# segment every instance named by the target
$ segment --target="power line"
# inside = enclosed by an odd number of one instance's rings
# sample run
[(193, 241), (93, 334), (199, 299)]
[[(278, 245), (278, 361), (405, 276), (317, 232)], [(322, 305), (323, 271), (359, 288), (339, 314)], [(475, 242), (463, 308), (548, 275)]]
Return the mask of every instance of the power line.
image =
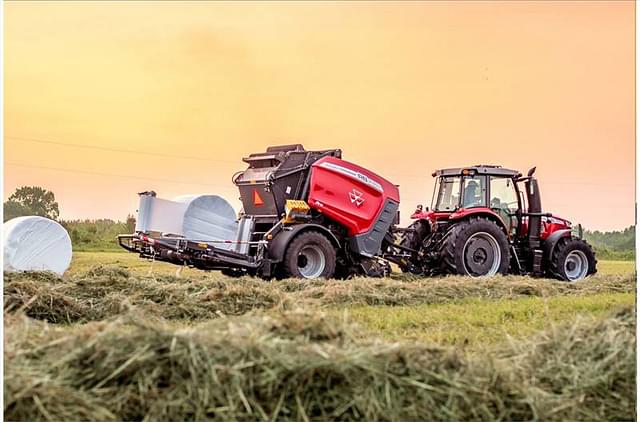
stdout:
[(117, 177), (129, 179), (136, 179), (154, 181), (158, 181), (178, 184), (207, 186), (221, 188), (228, 188), (228, 186), (195, 182), (180, 181), (165, 179), (126, 175), (107, 173), (96, 172), (81, 170), (53, 167), (39, 166), (10, 162), (5, 162), (5, 165), (30, 168), (58, 171), (73, 173), (105, 176), (112, 177)]
[[(104, 147), (92, 145), (84, 145), (51, 140), (30, 138), (10, 136), (5, 136), (6, 139), (10, 139), (20, 141), (38, 143), (62, 146), (73, 147), (106, 151), (143, 155), (194, 160), (210, 162), (215, 162), (231, 164), (241, 164), (235, 161), (180, 155), (167, 154), (133, 150)], [(603, 183), (577, 182), (544, 182), (544, 185), (553, 186), (591, 186), (622, 187), (632, 187), (632, 184), (624, 184), (607, 182)], [(422, 174), (394, 173), (393, 172), (385, 174), (394, 178), (415, 178), (427, 181), (431, 180), (426, 172)], [(161, 180), (159, 179), (151, 179), (154, 180)]]
[(191, 156), (167, 154), (143, 151), (104, 147), (92, 145), (85, 145), (42, 139), (29, 138), (10, 136), (5, 136), (6, 139), (28, 142), (73, 147), (106, 151), (143, 155), (156, 156), (170, 158), (177, 158), (202, 161), (238, 164), (236, 161), (223, 160)]

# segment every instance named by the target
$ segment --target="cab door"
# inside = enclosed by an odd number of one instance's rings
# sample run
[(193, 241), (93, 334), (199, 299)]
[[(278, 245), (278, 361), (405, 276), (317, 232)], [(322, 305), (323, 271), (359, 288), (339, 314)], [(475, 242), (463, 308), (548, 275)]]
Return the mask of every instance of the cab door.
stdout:
[(510, 236), (516, 235), (518, 224), (516, 214), (519, 204), (518, 197), (514, 182), (511, 178), (507, 177), (490, 176), (490, 187), (489, 194), (490, 202), (489, 207), (500, 216), (508, 229)]

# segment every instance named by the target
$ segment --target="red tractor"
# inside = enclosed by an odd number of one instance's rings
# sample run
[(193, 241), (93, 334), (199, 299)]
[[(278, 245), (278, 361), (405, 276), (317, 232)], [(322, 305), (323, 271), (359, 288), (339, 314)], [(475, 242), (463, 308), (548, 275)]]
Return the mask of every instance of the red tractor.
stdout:
[[(590, 245), (582, 239), (582, 229), (578, 224), (576, 236), (569, 221), (549, 213), (542, 212), (540, 193), (537, 181), (534, 177), (535, 167), (525, 176), (516, 171), (489, 165), (477, 165), (468, 167), (437, 170), (432, 176), (437, 177), (431, 210), (419, 206), (412, 216), (416, 220), (402, 236), (399, 247), (389, 242), (387, 249), (390, 259), (397, 263), (402, 270), (419, 274), (459, 274), (475, 276), (488, 276), (511, 273), (553, 277), (570, 281), (583, 278), (596, 272), (596, 262), (595, 255)], [(399, 250), (407, 252), (409, 256), (397, 259)]]
[(566, 280), (578, 280), (596, 272), (596, 260), (591, 247), (582, 239), (580, 226), (576, 237), (567, 220), (542, 212), (538, 185), (532, 170), (524, 178), (519, 172), (495, 166), (477, 166), (440, 170), (433, 174), (437, 179), (432, 210), (418, 208), (412, 216), (416, 221), (408, 228), (398, 228), (400, 195), (398, 187), (375, 173), (342, 159), (340, 150), (307, 151), (300, 144), (266, 148), (266, 152), (253, 154), (243, 159), (249, 167), (234, 176), (233, 181), (239, 189), (243, 208), (232, 230), (235, 238), (191, 238), (185, 235), (154, 231), (153, 221), (169, 220), (161, 215), (163, 209), (175, 213), (181, 204), (155, 198), (155, 192), (142, 193), (136, 233), (119, 236), (120, 246), (143, 257), (208, 270), (219, 270), (230, 276), (257, 275), (262, 277), (343, 278), (356, 275), (385, 276), (391, 271), (391, 263), (397, 264), (402, 271), (426, 275), (461, 274), (479, 277), (511, 273), (554, 277)]

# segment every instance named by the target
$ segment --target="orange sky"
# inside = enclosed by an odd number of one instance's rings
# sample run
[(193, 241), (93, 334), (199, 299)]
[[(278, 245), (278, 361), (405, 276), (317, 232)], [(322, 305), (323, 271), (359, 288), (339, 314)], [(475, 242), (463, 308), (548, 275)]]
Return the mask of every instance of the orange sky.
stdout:
[[(284, 3), (105, 3), (5, 3), (4, 198), (20, 185), (39, 185), (55, 191), (63, 218), (122, 218), (137, 208), (136, 192), (153, 189), (162, 197), (201, 192), (218, 193), (239, 204), (230, 175), (244, 168), (241, 157), (272, 144), (301, 142), (308, 148), (342, 147), (344, 157), (375, 171), (401, 186), (403, 222), (417, 202), (430, 203), (435, 168), (491, 162), (523, 171), (537, 164), (545, 209), (595, 229), (620, 229), (634, 222), (635, 108), (634, 3), (581, 2)], [(27, 141), (23, 138), (104, 148), (96, 149)], [(160, 154), (146, 155), (112, 151), (122, 149)]]

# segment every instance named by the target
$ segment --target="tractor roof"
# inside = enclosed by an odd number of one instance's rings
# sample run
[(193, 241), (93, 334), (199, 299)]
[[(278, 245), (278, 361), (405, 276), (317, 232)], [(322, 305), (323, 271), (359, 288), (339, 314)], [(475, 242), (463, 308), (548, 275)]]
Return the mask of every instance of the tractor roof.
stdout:
[(503, 168), (501, 166), (493, 165), (474, 165), (472, 166), (443, 169), (437, 170), (432, 174), (434, 177), (445, 176), (449, 176), (462, 175), (466, 171), (467, 172), (474, 174), (508, 177), (519, 177), (522, 175), (519, 171)]

